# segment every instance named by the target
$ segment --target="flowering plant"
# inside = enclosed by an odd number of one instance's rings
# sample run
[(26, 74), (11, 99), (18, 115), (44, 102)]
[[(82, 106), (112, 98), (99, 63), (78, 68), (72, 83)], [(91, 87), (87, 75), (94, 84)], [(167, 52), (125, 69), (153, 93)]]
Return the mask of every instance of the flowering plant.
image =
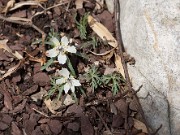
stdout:
[(70, 46), (69, 44), (70, 42), (66, 36), (64, 36), (61, 38), (61, 42), (59, 42), (59, 41), (56, 37), (52, 37), (50, 40), (50, 42), (52, 42), (54, 46), (55, 47), (47, 51), (46, 52), (46, 56), (51, 58), (58, 57), (58, 62), (61, 64), (65, 64), (67, 60), (67, 55), (68, 51), (70, 53), (76, 53), (76, 49), (75, 46)]
[(59, 71), (56, 72), (61, 76), (61, 78), (56, 80), (56, 84), (61, 85), (65, 86), (64, 87), (64, 90), (66, 94), (67, 94), (70, 89), (74, 94), (75, 90), (75, 86), (81, 86), (80, 82), (78, 81), (80, 80), (75, 79), (71, 74), (70, 76), (70, 72), (65, 68), (63, 68)]

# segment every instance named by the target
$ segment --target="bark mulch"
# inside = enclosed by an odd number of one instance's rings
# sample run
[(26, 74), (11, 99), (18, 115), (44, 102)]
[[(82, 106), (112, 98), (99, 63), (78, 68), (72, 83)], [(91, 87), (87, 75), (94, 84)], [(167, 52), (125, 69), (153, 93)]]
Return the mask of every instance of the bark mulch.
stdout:
[[(48, 105), (48, 100), (43, 96), (51, 90), (51, 76), (55, 74), (55, 69), (62, 68), (55, 62), (54, 67), (51, 67), (46, 70), (41, 70), (42, 64), (48, 60), (48, 58), (44, 56), (44, 52), (49, 48), (42, 43), (38, 44), (39, 43), (32, 44), (36, 39), (40, 39), (48, 35), (52, 30), (57, 33), (64, 33), (73, 39), (73, 43), (78, 43), (77, 50), (82, 54), (89, 59), (87, 59), (77, 56), (69, 56), (76, 73), (80, 75), (86, 72), (86, 68), (96, 63), (101, 73), (110, 72), (116, 68), (116, 59), (114, 54), (104, 55), (99, 55), (113, 48), (107, 44), (109, 43), (101, 40), (88, 24), (86, 27), (87, 31), (87, 38), (82, 38), (80, 34), (81, 34), (77, 26), (77, 22), (87, 13), (91, 15), (107, 28), (113, 35), (115, 38), (116, 31), (115, 24), (117, 20), (115, 18), (107, 9), (105, 3), (104, 5), (93, 0), (85, 0), (82, 5), (80, 0), (65, 1), (61, 4), (62, 1), (54, 0), (50, 1), (44, 0), (38, 0), (34, 2), (41, 2), (38, 4), (26, 4), (14, 10), (11, 10), (13, 6), (9, 6), (5, 11), (0, 13), (0, 45), (3, 40), (8, 39), (7, 44), (13, 52), (10, 53), (1, 48), (0, 51), (0, 73), (1, 77), (9, 70), (12, 70), (11, 73), (0, 80), (0, 135), (86, 135), (143, 135), (150, 134), (147, 132), (151, 131), (146, 122), (140, 105), (137, 98), (136, 93), (128, 90), (128, 84), (123, 81), (119, 83), (120, 90), (115, 96), (109, 87), (99, 87), (92, 93), (92, 89), (88, 83), (83, 83), (83, 76), (80, 81), (83, 85), (86, 96), (79, 92), (76, 93), (78, 101), (66, 105), (57, 103), (58, 108), (52, 110), (52, 107), (55, 103)], [(7, 6), (8, 0), (0, 0), (0, 12)], [(18, 59), (11, 54), (16, 51), (22, 55), (23, 59)], [(98, 42), (97, 46), (93, 47), (92, 38), (90, 37), (95, 37)], [(68, 97), (64, 92), (59, 101), (61, 102)], [(56, 99), (57, 91), (50, 97), (50, 99)], [(14, 6), (20, 2), (25, 2), (22, 0), (14, 2)], [(19, 18), (31, 20), (28, 23), (25, 21), (19, 19)], [(126, 64), (130, 59), (125, 59)], [(47, 10), (42, 8), (39, 4), (46, 8)], [(19, 17), (14, 19), (8, 17)], [(18, 65), (13, 71), (12, 68)], [(120, 53), (117, 49), (116, 54)], [(79, 3), (80, 8), (77, 8)]]

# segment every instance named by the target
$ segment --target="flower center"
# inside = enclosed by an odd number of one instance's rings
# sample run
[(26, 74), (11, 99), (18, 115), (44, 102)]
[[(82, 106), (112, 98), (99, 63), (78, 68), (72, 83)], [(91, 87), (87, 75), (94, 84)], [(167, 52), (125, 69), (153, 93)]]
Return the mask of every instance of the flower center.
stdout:
[(71, 78), (68, 78), (66, 82), (71, 86), (72, 86), (72, 83)]
[(58, 49), (58, 51), (64, 54), (66, 52), (64, 48), (65, 47), (60, 46), (56, 49)]

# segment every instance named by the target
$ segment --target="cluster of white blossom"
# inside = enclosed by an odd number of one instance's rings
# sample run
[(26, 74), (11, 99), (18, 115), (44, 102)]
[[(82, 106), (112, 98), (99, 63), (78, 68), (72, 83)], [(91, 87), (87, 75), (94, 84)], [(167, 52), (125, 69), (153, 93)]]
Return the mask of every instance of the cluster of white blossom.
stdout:
[[(70, 45), (69, 46), (70, 42), (66, 36), (64, 36), (61, 38), (61, 42), (59, 42), (59, 40), (55, 37), (53, 37), (49, 40), (51, 41), (54, 47), (46, 52), (46, 56), (52, 58), (57, 57), (59, 63), (61, 64), (65, 64), (67, 60), (67, 54), (70, 53), (76, 53), (76, 51), (77, 51), (75, 46)], [(70, 89), (74, 94), (75, 90), (75, 86), (81, 86), (79, 80), (75, 79), (66, 68), (62, 68), (61, 70), (57, 71), (59, 76), (62, 78), (56, 80), (56, 84), (65, 86), (64, 87), (65, 94), (66, 92), (67, 94)]]

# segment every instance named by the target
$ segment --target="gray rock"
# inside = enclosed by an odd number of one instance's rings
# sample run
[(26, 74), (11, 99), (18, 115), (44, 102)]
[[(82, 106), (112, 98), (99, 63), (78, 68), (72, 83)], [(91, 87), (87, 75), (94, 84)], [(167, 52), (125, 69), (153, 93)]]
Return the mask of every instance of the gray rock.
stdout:
[(122, 33), (122, 37), (126, 51), (135, 58), (136, 62), (135, 66), (128, 66), (130, 75), (132, 79), (133, 86), (136, 90), (140, 85), (144, 86), (138, 94), (139, 97), (147, 118), (149, 122), (153, 129), (157, 128), (162, 124), (163, 126), (159, 133), (161, 135), (179, 135), (180, 127), (180, 84), (180, 17), (180, 4), (179, 0), (119, 0), (121, 4), (121, 15), (120, 20)]
[(107, 7), (109, 11), (109, 12), (113, 14), (114, 12), (114, 0), (105, 0)]

